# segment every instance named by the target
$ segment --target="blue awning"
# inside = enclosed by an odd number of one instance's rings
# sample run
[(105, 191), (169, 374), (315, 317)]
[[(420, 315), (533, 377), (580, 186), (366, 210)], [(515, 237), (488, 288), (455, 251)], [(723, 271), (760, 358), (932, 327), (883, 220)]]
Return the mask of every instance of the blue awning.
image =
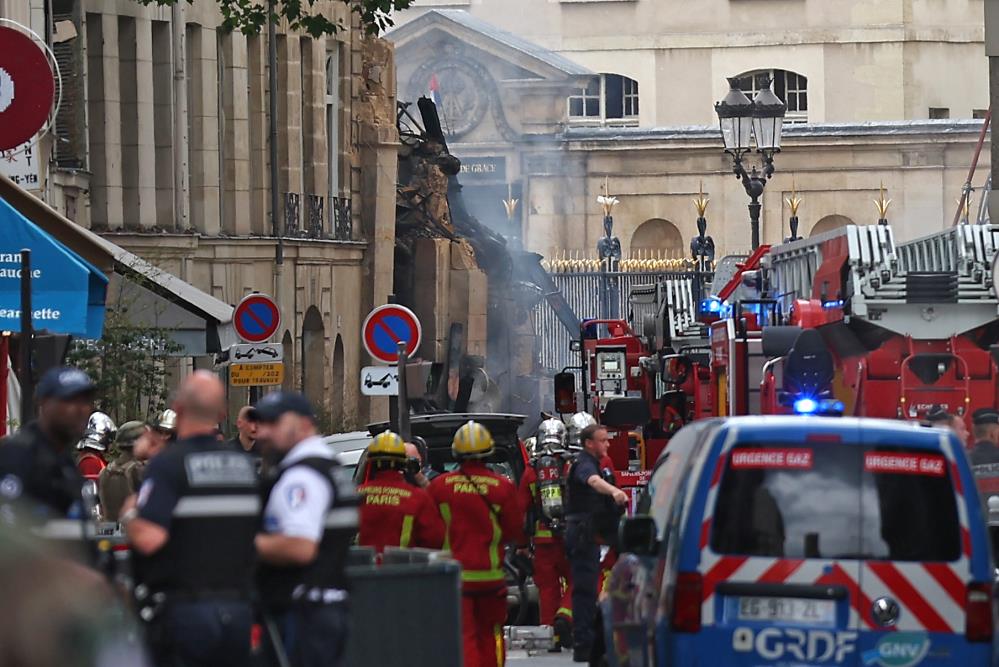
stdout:
[(20, 297), (21, 249), (31, 249), (32, 297), (33, 323), (35, 330), (74, 335), (89, 339), (99, 339), (102, 335), (108, 279), (102, 272), (25, 217), (5, 200), (0, 198), (0, 330), (20, 332)]

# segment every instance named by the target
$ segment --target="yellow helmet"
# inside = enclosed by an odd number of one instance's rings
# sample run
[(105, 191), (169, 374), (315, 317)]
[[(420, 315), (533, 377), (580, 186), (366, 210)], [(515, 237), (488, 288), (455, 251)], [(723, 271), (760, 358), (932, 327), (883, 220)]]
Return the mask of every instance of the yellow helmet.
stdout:
[(461, 458), (477, 458), (489, 456), (493, 452), (494, 440), (488, 429), (479, 423), (470, 420), (459, 428), (455, 434), (452, 444), (452, 451), (455, 456)]
[(373, 438), (368, 447), (368, 456), (371, 458), (396, 458), (405, 459), (406, 455), (405, 446), (404, 442), (399, 435), (389, 430), (386, 430)]

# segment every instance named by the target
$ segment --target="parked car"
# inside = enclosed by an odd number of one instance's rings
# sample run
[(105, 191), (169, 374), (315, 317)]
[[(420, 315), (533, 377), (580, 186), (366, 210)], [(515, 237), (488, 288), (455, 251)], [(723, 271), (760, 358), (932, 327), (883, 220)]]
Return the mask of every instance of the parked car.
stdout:
[(648, 490), (649, 514), (624, 520), (621, 533), (623, 554), (612, 573), (608, 594), (602, 604), (609, 660), (612, 665), (735, 665), (822, 664), (855, 666), (997, 664), (993, 576), (986, 522), (963, 446), (950, 431), (917, 427), (910, 423), (868, 419), (769, 416), (711, 420), (692, 424), (675, 435), (654, 470)]
[(325, 443), (331, 447), (342, 465), (355, 476), (364, 452), (371, 440), (371, 435), (366, 431), (356, 431), (331, 435), (324, 438)]

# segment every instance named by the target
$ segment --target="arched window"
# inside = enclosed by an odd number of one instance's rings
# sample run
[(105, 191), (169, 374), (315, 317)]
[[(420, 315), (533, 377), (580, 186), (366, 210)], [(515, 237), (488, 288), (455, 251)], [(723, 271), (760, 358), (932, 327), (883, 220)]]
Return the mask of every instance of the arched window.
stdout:
[(306, 312), (302, 325), (301, 354), (302, 392), (317, 406), (321, 406), (325, 409), (324, 391), (325, 387), (325, 329), (322, 317), (318, 310), (315, 306), (310, 306)]
[(632, 235), (630, 247), (630, 252), (643, 251), (650, 251), (657, 253), (664, 251), (669, 256), (681, 256), (683, 252), (683, 240), (680, 232), (674, 224), (664, 219), (650, 219), (641, 224)]
[(568, 98), (568, 112), (570, 120), (575, 123), (592, 124), (637, 125), (639, 111), (639, 88), (636, 80), (617, 74), (602, 74), (591, 79), (585, 87), (580, 89)]
[(772, 80), (772, 88), (777, 97), (784, 101), (787, 106), (786, 123), (805, 123), (808, 119), (808, 105), (807, 78), (802, 75), (788, 71), (776, 69), (759, 70), (743, 73), (737, 77), (739, 88), (751, 99), (760, 90), (768, 85)]
[(851, 219), (845, 216), (833, 214), (821, 218), (812, 228), (808, 236), (812, 237), (848, 225), (856, 224)]

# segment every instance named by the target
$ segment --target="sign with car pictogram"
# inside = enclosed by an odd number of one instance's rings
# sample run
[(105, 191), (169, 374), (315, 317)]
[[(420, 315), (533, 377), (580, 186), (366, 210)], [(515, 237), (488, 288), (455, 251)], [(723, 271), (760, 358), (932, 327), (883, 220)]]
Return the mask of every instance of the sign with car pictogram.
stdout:
[(232, 363), (259, 363), (281, 361), (283, 360), (283, 344), (236, 344), (229, 347), (229, 361)]
[(360, 381), (362, 394), (370, 396), (397, 396), (399, 392), (399, 374), (396, 366), (369, 366), (361, 369)]

